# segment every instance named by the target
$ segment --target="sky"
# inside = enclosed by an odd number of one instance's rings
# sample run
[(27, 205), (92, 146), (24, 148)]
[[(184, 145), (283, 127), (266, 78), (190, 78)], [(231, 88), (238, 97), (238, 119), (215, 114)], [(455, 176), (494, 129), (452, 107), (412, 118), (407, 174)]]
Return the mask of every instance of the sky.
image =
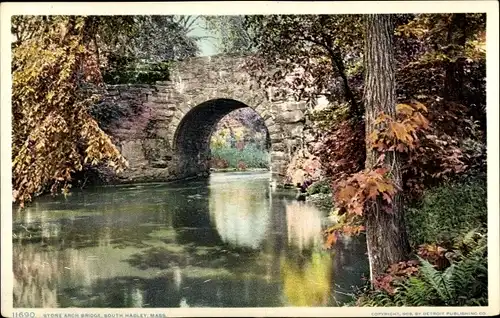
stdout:
[[(212, 39), (208, 38), (209, 39), (202, 39), (198, 41), (198, 45), (200, 49), (200, 56), (209, 56), (214, 55), (220, 53), (217, 49), (216, 44), (216, 39)], [(188, 35), (195, 36), (215, 36), (209, 32), (203, 28), (203, 24), (202, 19), (198, 19), (193, 26), (193, 31)]]

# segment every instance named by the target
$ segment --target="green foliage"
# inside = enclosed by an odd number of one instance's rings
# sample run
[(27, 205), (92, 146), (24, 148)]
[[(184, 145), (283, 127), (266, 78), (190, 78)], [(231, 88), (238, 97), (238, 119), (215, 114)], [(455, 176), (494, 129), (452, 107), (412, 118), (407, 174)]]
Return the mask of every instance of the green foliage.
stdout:
[(408, 279), (398, 284), (395, 293), (391, 294), (383, 290), (378, 290), (367, 292), (358, 299), (357, 305), (364, 306), (486, 306), (488, 302), (487, 242), (486, 235), (481, 235), (480, 239), (469, 245), (472, 250), (442, 271), (438, 270), (429, 262), (420, 258), (419, 274)]
[(224, 161), (226, 166), (220, 168), (240, 168), (240, 163), (244, 163), (248, 168), (268, 168), (270, 159), (268, 151), (259, 149), (258, 147), (252, 144), (248, 144), (242, 149), (230, 147), (211, 148), (212, 157), (212, 161)]
[(310, 195), (321, 193), (322, 194), (327, 194), (331, 193), (331, 184), (330, 186), (331, 181), (328, 179), (323, 179), (325, 180), (318, 181), (311, 184), (307, 189), (307, 193)]
[(460, 182), (453, 182), (428, 190), (423, 199), (418, 205), (408, 209), (405, 217), (409, 232), (410, 240), (414, 246), (431, 242), (442, 243), (454, 241), (461, 233), (465, 233), (473, 229), (480, 227), (485, 227), (487, 220), (487, 197), (486, 180), (479, 178), (475, 178)]
[(153, 84), (157, 81), (165, 81), (169, 80), (169, 62), (147, 63), (133, 63), (132, 61), (117, 57), (116, 59), (112, 60), (113, 66), (103, 73), (103, 79), (105, 83), (110, 84)]
[(268, 137), (267, 130), (262, 119), (255, 111), (249, 108), (242, 108), (232, 112), (221, 119), (211, 137), (210, 142), (211, 154), (212, 152), (211, 165), (212, 168), (221, 169), (230, 168), (243, 170), (247, 168), (269, 168)]
[(397, 90), (399, 99), (426, 97), (434, 99), (438, 96), (459, 102), (467, 106), (467, 114), (474, 116), (474, 120), (480, 120), (485, 125), (485, 112), (484, 108), (486, 104), (485, 86), (486, 72), (485, 30), (486, 14), (425, 14), (407, 15), (399, 21), (396, 33), (396, 43), (398, 66), (397, 78), (398, 86)]
[[(111, 84), (153, 83), (157, 81), (168, 80), (168, 74), (169, 61), (177, 60), (195, 56), (199, 51), (197, 44), (198, 37), (187, 36), (197, 18), (190, 16), (156, 16), (131, 16), (93, 17), (93, 21), (96, 25), (97, 38), (96, 43), (99, 55), (105, 58), (101, 61), (104, 82)], [(116, 35), (116, 30), (123, 31)], [(119, 26), (120, 22), (124, 25)]]
[(216, 34), (217, 42), (217, 47), (223, 54), (233, 53), (238, 54), (252, 52), (253, 47), (252, 36), (249, 29), (245, 26), (245, 16), (239, 15), (241, 16), (202, 16), (206, 29)]
[[(360, 101), (361, 92), (354, 89), (360, 87), (361, 77), (353, 70), (358, 69), (362, 57), (363, 43), (361, 15), (255, 15), (246, 17), (246, 27), (252, 35), (256, 52), (255, 58), (249, 60), (246, 67), (258, 80), (260, 84), (266, 87), (273, 87), (273, 97), (293, 97), (307, 100), (313, 104), (317, 95), (324, 95), (331, 101), (347, 102), (350, 106), (351, 115), (358, 117), (362, 112)], [(347, 71), (351, 76), (347, 77)]]
[[(386, 289), (364, 290), (358, 298), (357, 305), (367, 306), (486, 306), (488, 301), (487, 260), (487, 229), (486, 183), (485, 178), (476, 176), (472, 179), (470, 176), (426, 191), (422, 201), (418, 206), (408, 209), (406, 220), (409, 230), (410, 241), (415, 248), (419, 244), (419, 274), (408, 279), (394, 284), (394, 293), (389, 293)], [(437, 243), (447, 248), (442, 248)]]
[(321, 110), (317, 110), (313, 111), (308, 114), (309, 119), (311, 120), (316, 129), (320, 131), (327, 132), (333, 127), (342, 122), (348, 119), (348, 112), (349, 108), (347, 104), (342, 104), (340, 105), (336, 105), (333, 107), (329, 107)]
[[(153, 15), (146, 16), (95, 16), (91, 17), (92, 21), (96, 26), (96, 45), (99, 49), (100, 56), (107, 58), (119, 57), (136, 61), (147, 61), (157, 63), (164, 61), (176, 60), (194, 56), (200, 51), (197, 45), (198, 38), (187, 35), (191, 31), (192, 23), (196, 18), (191, 16)], [(107, 67), (105, 59), (102, 64)]]

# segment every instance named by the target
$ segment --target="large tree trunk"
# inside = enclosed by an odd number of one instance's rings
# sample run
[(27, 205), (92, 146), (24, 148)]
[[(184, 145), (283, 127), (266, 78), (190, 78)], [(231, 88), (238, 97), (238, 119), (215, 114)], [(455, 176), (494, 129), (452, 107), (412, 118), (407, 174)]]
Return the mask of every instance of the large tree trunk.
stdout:
[(463, 100), (464, 63), (465, 63), (464, 53), (466, 41), (466, 16), (463, 12), (459, 14), (453, 14), (449, 25), (447, 37), (448, 47), (446, 50), (447, 55), (455, 60), (447, 63), (446, 67), (444, 89), (444, 93), (445, 99), (457, 102)]
[[(366, 136), (370, 135), (375, 129), (375, 119), (381, 111), (394, 117), (396, 112), (395, 73), (395, 64), (393, 48), (393, 39), (394, 27), (391, 15), (367, 15), (365, 22), (366, 29), (365, 52), (365, 86), (364, 97), (366, 129)], [(404, 221), (401, 198), (401, 194), (397, 193), (388, 211), (382, 209), (382, 202), (379, 200), (366, 205), (366, 229), (371, 280), (384, 272), (389, 265), (406, 259), (409, 251), (409, 244)], [(386, 153), (384, 163), (391, 168), (390, 175), (397, 187), (401, 188), (402, 180), (399, 158), (398, 154), (393, 151)], [(366, 155), (366, 168), (373, 168), (381, 153), (373, 149), (367, 141)]]

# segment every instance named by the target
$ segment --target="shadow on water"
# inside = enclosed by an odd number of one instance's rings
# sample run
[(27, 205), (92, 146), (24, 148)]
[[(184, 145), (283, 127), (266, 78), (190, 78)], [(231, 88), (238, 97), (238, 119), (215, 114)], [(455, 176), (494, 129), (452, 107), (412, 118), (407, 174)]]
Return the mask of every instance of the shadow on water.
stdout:
[(13, 236), (14, 278), (14, 307), (225, 307), (334, 306), (351, 299), (346, 295), (362, 283), (361, 278), (367, 271), (364, 239), (356, 238), (336, 245), (333, 252), (323, 250), (321, 232), (325, 225), (325, 213), (311, 205), (293, 200), (294, 193), (270, 190), (268, 174), (221, 174), (213, 174), (210, 179), (171, 184), (137, 185), (98, 188), (75, 193), (66, 200), (62, 198), (41, 200), (22, 212), (14, 212)]

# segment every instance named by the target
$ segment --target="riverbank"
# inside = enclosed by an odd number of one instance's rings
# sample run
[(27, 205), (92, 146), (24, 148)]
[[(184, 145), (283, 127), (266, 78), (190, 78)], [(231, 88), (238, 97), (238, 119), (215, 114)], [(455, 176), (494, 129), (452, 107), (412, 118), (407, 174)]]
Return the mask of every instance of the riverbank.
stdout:
[(235, 172), (266, 172), (270, 170), (267, 168), (247, 168), (243, 169), (235, 168), (210, 168), (210, 172), (218, 173)]

